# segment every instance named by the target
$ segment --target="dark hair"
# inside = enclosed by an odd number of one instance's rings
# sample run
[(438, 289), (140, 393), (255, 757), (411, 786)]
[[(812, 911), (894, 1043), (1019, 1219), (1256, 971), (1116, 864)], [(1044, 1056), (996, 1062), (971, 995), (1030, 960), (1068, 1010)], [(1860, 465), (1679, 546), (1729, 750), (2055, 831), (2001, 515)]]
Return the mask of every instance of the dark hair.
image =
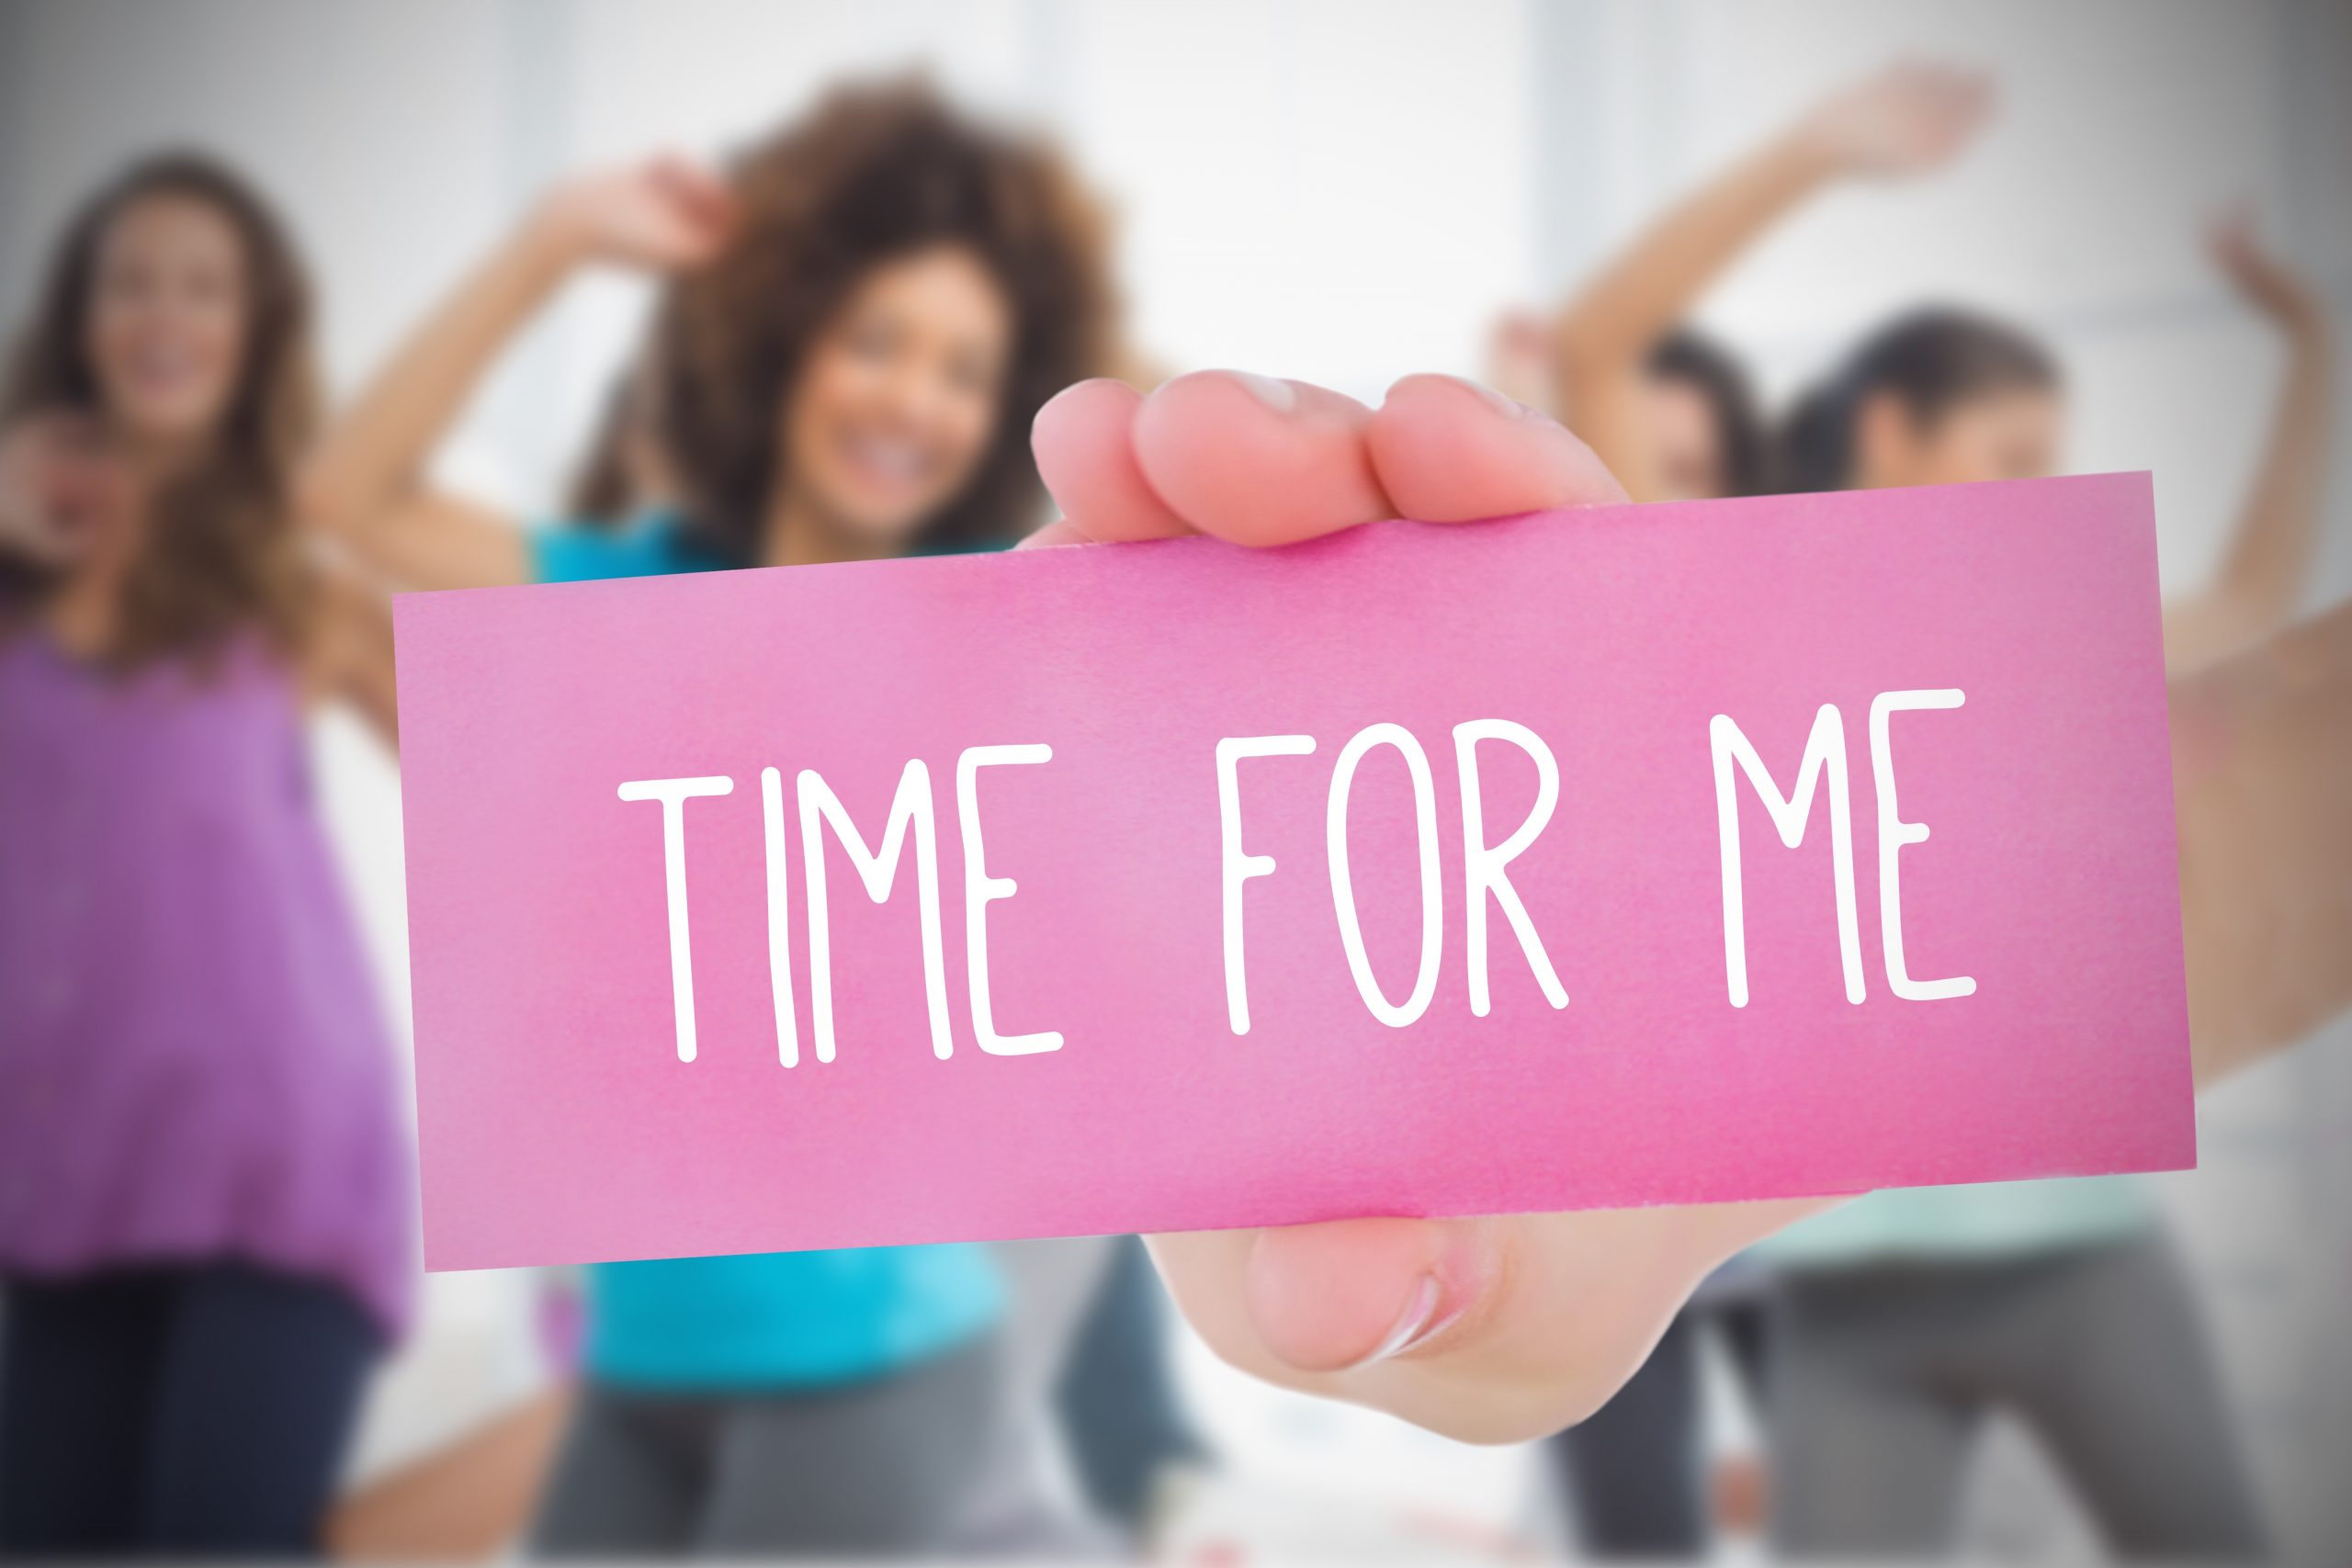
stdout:
[(1778, 445), (1779, 488), (1791, 492), (1838, 490), (1852, 484), (1856, 425), (1867, 400), (1881, 394), (1894, 396), (1917, 428), (1930, 428), (1956, 406), (1989, 394), (2021, 389), (2054, 389), (2062, 382), (2057, 365), (2046, 349), (2024, 330), (1980, 313), (1951, 307), (1933, 307), (1903, 315), (1865, 338), (1836, 374), (1799, 398), (1784, 423)]
[[(89, 322), (100, 253), (109, 228), (127, 209), (152, 198), (192, 199), (220, 214), (236, 232), (243, 256), (247, 331), (234, 388), (204, 457), (153, 501), (145, 547), (126, 581), (123, 628), (108, 661), (125, 667), (172, 655), (210, 653), (238, 631), (256, 626), (280, 653), (291, 653), (304, 630), (310, 577), (288, 499), (294, 466), (315, 428), (319, 402), (311, 353), (312, 303), (307, 275), (285, 225), (257, 190), (229, 166), (200, 152), (169, 152), (137, 161), (100, 188), (74, 213), (53, 254), (36, 309), (15, 349), (0, 397), (0, 426), (51, 412), (100, 415), (103, 393), (88, 353)], [(55, 589), (58, 574), (0, 558), (0, 624), (18, 622)]]
[(1690, 329), (1676, 329), (1654, 345), (1646, 361), (1646, 372), (1654, 378), (1687, 382), (1698, 390), (1708, 405), (1721, 455), (1720, 463), (1725, 494), (1735, 496), (1758, 493), (1768, 484), (1768, 437), (1747, 375), (1732, 355), (1714, 341)]
[(1060, 388), (1107, 368), (1112, 300), (1102, 218), (1049, 145), (967, 119), (918, 79), (841, 88), (805, 118), (741, 153), (729, 171), (741, 212), (739, 232), (718, 262), (678, 281), (656, 321), (652, 371), (658, 441), (696, 542), (723, 560), (751, 560), (786, 458), (776, 436), (780, 408), (820, 329), (875, 266), (938, 244), (965, 245), (980, 257), (1012, 302), (1016, 335), (995, 434), (970, 485), (923, 528), (917, 547), (944, 550), (1007, 539), (1023, 529), (1045, 497), (1027, 448), (1035, 412)]
[(639, 365), (616, 380), (607, 393), (585, 456), (573, 475), (564, 515), (599, 527), (621, 522), (656, 498), (644, 493), (643, 453), (647, 444), (657, 440), (658, 421), (649, 395), (651, 384), (646, 367)]

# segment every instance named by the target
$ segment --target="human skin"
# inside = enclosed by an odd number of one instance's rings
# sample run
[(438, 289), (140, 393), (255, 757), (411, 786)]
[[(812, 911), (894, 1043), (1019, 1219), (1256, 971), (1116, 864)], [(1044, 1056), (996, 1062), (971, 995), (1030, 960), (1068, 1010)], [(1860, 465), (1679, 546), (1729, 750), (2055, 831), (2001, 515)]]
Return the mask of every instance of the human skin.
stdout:
[[(1224, 1360), (1282, 1386), (1378, 1408), (1460, 1439), (1525, 1440), (1583, 1419), (1631, 1377), (1698, 1280), (1742, 1247), (1830, 1201), (1805, 1200), (1447, 1220), (1382, 1218), (1149, 1237), (1156, 1261), (1184, 1315)], [(1173, 380), (1147, 397), (1114, 381), (1080, 383), (1040, 412), (1033, 443), (1040, 469), (1066, 513), (1033, 547), (1207, 533), (1244, 546), (1278, 546), (1388, 516), (1454, 523), (1534, 510), (1622, 502), (1625, 493), (1588, 446), (1559, 425), (1486, 389), (1442, 376), (1408, 377), (1374, 410), (1324, 389), (1229, 372), (1204, 372)], [(2352, 605), (2174, 685), (2172, 705), (2192, 1034), (2200, 1082), (2285, 1046), (2352, 1000)]]
[[(1180, 1308), (1221, 1358), (1285, 1387), (1373, 1405), (1469, 1441), (1511, 1441), (1551, 1431), (1595, 1410), (1645, 1359), (1679, 1303), (1713, 1267), (1750, 1242), (1823, 1204), (1803, 1201), (1451, 1220), (1369, 1218), (1310, 1225), (1159, 1235), (1149, 1244)], [(1035, 441), (1039, 466), (1067, 517), (1031, 541), (1034, 546), (1206, 533), (1251, 546), (1283, 545), (1387, 516), (1454, 523), (1541, 509), (1623, 502), (1625, 493), (1588, 446), (1562, 426), (1486, 389), (1444, 376), (1413, 376), (1396, 384), (1377, 412), (1325, 389), (1223, 371), (1175, 379), (1147, 398), (1114, 381), (1073, 387), (1039, 414)]]
[(1546, 333), (1555, 402), (1640, 502), (1700, 498), (1694, 477), (1721, 468), (1710, 417), (1692, 423), (1661, 396), (1667, 391), (1646, 369), (1656, 344), (1688, 315), (1713, 284), (1772, 230), (1825, 191), (1851, 182), (1912, 179), (1941, 169), (1966, 149), (1992, 113), (1993, 85), (1978, 73), (1903, 62), (1854, 81), (1813, 106), (1798, 119), (1682, 197), (1614, 256), (1558, 310)]

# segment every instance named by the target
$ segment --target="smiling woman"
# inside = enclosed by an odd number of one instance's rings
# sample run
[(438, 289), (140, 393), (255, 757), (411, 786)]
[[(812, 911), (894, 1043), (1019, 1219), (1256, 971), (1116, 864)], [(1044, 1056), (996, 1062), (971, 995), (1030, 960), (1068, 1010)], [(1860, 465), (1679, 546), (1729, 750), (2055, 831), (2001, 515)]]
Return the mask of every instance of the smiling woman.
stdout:
[[(20, 431), (35, 420), (74, 422), (85, 447), (112, 446), (108, 468), (138, 466), (170, 476), (154, 487), (156, 519), (123, 578), (138, 610), (110, 628), (103, 657), (116, 666), (204, 649), (252, 622), (283, 652), (299, 641), (305, 576), (283, 493), (289, 467), (313, 425), (316, 400), (310, 363), (311, 292), (288, 235), (272, 211), (231, 171), (202, 157), (171, 153), (141, 162), (90, 203), (62, 241), (47, 297), (32, 316), (0, 404), (0, 423)], [(32, 611), (55, 594), (59, 572), (21, 557), (0, 556), (0, 620)]]
[[(398, 354), (322, 444), (304, 483), (306, 512), (392, 576), (421, 586), (459, 586), (571, 574), (593, 559), (595, 575), (859, 558), (1006, 544), (1034, 524), (1044, 496), (1025, 446), (1032, 419), (1054, 391), (1106, 367), (1114, 340), (1102, 219), (1057, 155), (1045, 144), (969, 121), (923, 86), (891, 83), (845, 89), (739, 156), (720, 177), (672, 159), (576, 179), (558, 188)], [(532, 542), (505, 519), (424, 488), (425, 459), (501, 349), (568, 276), (595, 262), (673, 275), (632, 389), (606, 438), (654, 455), (665, 507), (649, 516), (650, 496), (594, 487), (614, 513)]]
[(1058, 159), (1038, 145), (975, 129), (920, 87), (890, 86), (842, 92), (805, 120), (754, 146), (729, 172), (735, 233), (718, 257), (679, 281), (658, 321), (651, 378), (661, 440), (683, 482), (690, 533), (723, 559), (948, 548), (1009, 540), (1032, 524), (1043, 498), (1025, 445), (1035, 412), (1060, 388), (1101, 370), (1108, 355), (1109, 304), (1100, 220)]
[(310, 293), (291, 237), (256, 189), (220, 162), (175, 152), (141, 159), (98, 189), (67, 226), (0, 393), (0, 1555), (292, 1555), (313, 1550), (373, 1364), (410, 1317), (414, 1174), (392, 1055), (321, 819), (303, 725), (316, 708), (342, 705), (392, 739), (392, 646), (381, 599), (306, 557), (287, 501), (311, 413)]
[[(1035, 523), (1046, 495), (1027, 450), (1032, 420), (1057, 389), (1103, 369), (1111, 333), (1100, 220), (1049, 147), (967, 119), (919, 85), (847, 88), (750, 149), (720, 178), (666, 159), (561, 186), (409, 341), (323, 442), (303, 482), (304, 511), (387, 575), (422, 587), (612, 578), (968, 549), (1007, 543)], [(958, 1541), (981, 1501), (1001, 1505), (1006, 1390), (998, 1329), (1003, 1290), (985, 1253), (967, 1245), (604, 1264), (590, 1275), (586, 1393), (542, 1511), (537, 1543), (554, 1553), (780, 1551), (936, 1552)], [(596, 261), (676, 275), (587, 487), (612, 514), (537, 530), (430, 491), (423, 480), (433, 448), (501, 350), (569, 276)], [(691, 1056), (690, 1012), (681, 1010), (681, 1055)]]

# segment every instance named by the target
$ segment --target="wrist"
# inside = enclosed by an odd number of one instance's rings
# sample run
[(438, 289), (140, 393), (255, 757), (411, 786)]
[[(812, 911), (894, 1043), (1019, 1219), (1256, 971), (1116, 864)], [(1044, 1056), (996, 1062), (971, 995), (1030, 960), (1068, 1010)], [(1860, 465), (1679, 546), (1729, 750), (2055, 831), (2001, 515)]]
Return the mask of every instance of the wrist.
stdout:
[(2261, 314), (2265, 325), (2278, 335), (2290, 354), (2299, 358), (2325, 357), (2332, 349), (2333, 322), (2326, 306), (2316, 299), (2272, 300), (2262, 304)]
[(1826, 183), (1849, 172), (1851, 163), (1832, 135), (1812, 124), (1800, 121), (1769, 147), (1767, 157), (1793, 183), (1809, 186)]
[(584, 264), (593, 257), (595, 249), (592, 227), (570, 186), (557, 186), (540, 197), (518, 232), (516, 245), (525, 256), (542, 266), (559, 272)]

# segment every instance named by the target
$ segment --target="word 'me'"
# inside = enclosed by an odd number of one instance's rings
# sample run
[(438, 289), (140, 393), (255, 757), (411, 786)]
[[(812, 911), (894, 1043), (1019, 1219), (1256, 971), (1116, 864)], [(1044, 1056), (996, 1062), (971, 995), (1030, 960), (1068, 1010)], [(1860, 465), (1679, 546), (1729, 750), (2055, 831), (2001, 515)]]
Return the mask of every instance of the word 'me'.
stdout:
[[(1801, 759), (1793, 795), (1782, 795), (1751, 743), (1730, 716), (1717, 714), (1709, 725), (1721, 855), (1726, 984), (1730, 1005), (1743, 1009), (1748, 1002), (1738, 815), (1732, 770), (1736, 759), (1761, 799), (1787, 849), (1801, 845), (1817, 784), (1826, 777), (1840, 953), (1847, 998), (1857, 1005), (1866, 999), (1858, 927), (1847, 754), (1842, 717), (1835, 705), (1824, 704), (1818, 710)], [(1902, 934), (1898, 855), (1904, 846), (1928, 840), (1929, 829), (1899, 818), (1889, 738), (1889, 716), (1895, 711), (1958, 708), (1965, 697), (1957, 688), (1883, 692), (1871, 703), (1869, 730), (1877, 807), (1877, 840), (1883, 960), (1890, 989), (1903, 1000), (1932, 1000), (1971, 996), (1976, 988), (1973, 977), (1915, 980), (1907, 972)]]

